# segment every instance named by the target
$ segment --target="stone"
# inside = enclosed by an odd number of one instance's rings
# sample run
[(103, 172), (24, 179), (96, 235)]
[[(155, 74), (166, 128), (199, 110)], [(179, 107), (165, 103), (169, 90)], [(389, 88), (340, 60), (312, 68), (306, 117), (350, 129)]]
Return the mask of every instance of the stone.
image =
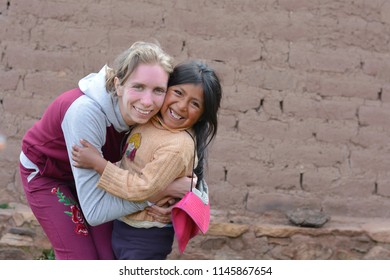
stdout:
[(5, 234), (4, 234), (0, 240), (0, 245), (14, 246), (19, 247), (24, 247), (33, 246), (33, 238), (32, 238), (28, 236), (22, 236), (17, 234), (7, 233)]
[(244, 233), (249, 230), (249, 226), (247, 225), (242, 225), (230, 223), (214, 223), (210, 224), (210, 227), (206, 234), (208, 235), (217, 236), (237, 237), (242, 235)]
[(291, 223), (298, 226), (307, 227), (312, 227), (317, 228), (321, 227), (330, 220), (330, 216), (329, 216), (321, 210), (317, 210), (308, 208), (299, 208), (294, 210), (287, 212), (287, 217)]

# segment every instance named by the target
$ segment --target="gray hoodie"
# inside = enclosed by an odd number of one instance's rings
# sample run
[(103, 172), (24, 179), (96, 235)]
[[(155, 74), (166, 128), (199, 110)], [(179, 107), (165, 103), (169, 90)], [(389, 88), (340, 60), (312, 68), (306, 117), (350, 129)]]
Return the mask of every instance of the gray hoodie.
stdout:
[[(118, 106), (118, 99), (107, 93), (105, 86), (106, 65), (99, 72), (90, 74), (79, 81), (79, 88), (85, 95), (81, 96), (71, 105), (66, 113), (62, 123), (62, 127), (64, 134), (69, 157), (71, 162), (71, 154), (72, 144), (80, 145), (80, 139), (84, 139), (88, 141), (100, 151), (106, 141), (107, 128), (113, 126), (117, 132), (129, 131), (129, 128), (123, 119)], [(99, 176), (94, 170), (88, 169), (76, 168), (72, 166), (72, 170), (74, 177), (79, 200), (82, 210), (87, 221), (91, 225), (98, 225), (144, 209), (148, 205), (147, 202), (138, 203), (130, 202), (112, 195), (97, 187)]]

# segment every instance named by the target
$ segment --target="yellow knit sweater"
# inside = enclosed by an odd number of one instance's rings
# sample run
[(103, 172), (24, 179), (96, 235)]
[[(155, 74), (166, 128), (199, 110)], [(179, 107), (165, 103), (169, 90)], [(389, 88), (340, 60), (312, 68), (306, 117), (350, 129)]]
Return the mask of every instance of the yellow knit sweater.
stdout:
[[(194, 152), (194, 141), (190, 135), (184, 131), (170, 131), (164, 128), (156, 122), (149, 122), (143, 125), (136, 126), (132, 131), (127, 140), (127, 147), (122, 159), (119, 167), (109, 162), (108, 163), (97, 186), (116, 196), (132, 201), (142, 201), (146, 200), (151, 196), (162, 191), (172, 182), (177, 178), (185, 176), (191, 176), (192, 172)], [(145, 210), (121, 218), (121, 220), (130, 225), (136, 227), (151, 227), (153, 226), (162, 227), (166, 225), (153, 221), (152, 217), (148, 216)], [(197, 159), (195, 159), (195, 167), (197, 164)]]

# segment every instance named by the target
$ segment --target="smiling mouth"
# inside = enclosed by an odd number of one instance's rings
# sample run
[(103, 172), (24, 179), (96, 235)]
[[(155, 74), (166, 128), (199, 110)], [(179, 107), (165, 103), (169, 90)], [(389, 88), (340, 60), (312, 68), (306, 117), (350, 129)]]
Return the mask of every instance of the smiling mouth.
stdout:
[(183, 117), (174, 112), (172, 109), (169, 109), (169, 111), (171, 115), (174, 119), (179, 120), (183, 119)]
[(138, 112), (143, 115), (147, 115), (151, 113), (153, 111), (151, 110), (143, 110), (139, 108), (133, 106), (134, 109)]

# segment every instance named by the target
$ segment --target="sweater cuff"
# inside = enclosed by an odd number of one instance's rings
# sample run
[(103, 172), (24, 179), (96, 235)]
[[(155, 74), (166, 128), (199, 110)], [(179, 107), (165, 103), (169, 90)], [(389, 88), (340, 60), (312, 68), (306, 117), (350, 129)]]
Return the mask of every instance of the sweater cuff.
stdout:
[(111, 188), (114, 188), (115, 190), (115, 184), (112, 184), (112, 182), (116, 181), (118, 178), (118, 174), (116, 173), (117, 167), (112, 163), (108, 161), (107, 160), (107, 164), (100, 178), (98, 183), (98, 187), (110, 192)]

